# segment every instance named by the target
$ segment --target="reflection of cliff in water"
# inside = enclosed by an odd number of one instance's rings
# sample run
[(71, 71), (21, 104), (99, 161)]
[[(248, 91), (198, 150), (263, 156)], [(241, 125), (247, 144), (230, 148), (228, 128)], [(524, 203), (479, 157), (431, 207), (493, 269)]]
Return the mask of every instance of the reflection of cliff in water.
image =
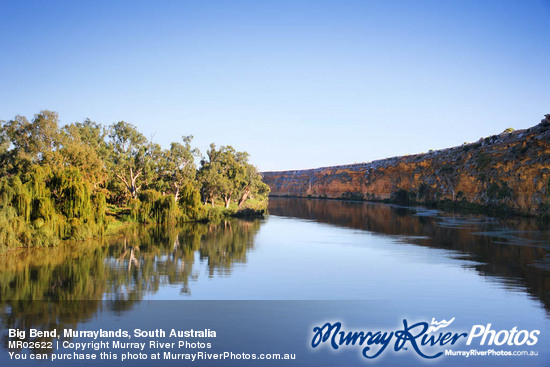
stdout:
[(338, 226), (359, 229), (392, 236), (401, 241), (418, 245), (450, 250), (467, 255), (468, 259), (479, 262), (471, 266), (478, 271), (481, 275), (495, 277), (506, 287), (521, 287), (542, 301), (548, 311), (550, 311), (550, 262), (548, 255), (550, 248), (550, 232), (547, 224), (530, 218), (496, 219), (483, 216), (460, 216), (419, 208), (407, 208), (375, 203), (332, 200), (288, 198), (270, 198), (269, 207), (270, 214), (313, 220)]
[[(190, 294), (189, 281), (199, 276), (193, 270), (196, 253), (206, 264), (208, 277), (230, 274), (233, 263), (246, 263), (247, 252), (253, 247), (253, 239), (260, 226), (260, 221), (229, 220), (216, 224), (189, 224), (179, 227), (133, 227), (116, 238), (63, 245), (55, 248), (14, 251), (0, 255), (0, 317), (3, 330), (14, 328), (25, 330), (32, 328), (43, 330), (74, 328), (80, 323), (89, 320), (101, 309), (118, 313), (130, 309), (146, 295), (157, 292), (161, 286), (168, 284), (181, 286), (181, 294)], [(3, 343), (7, 347), (7, 338), (4, 334)], [(37, 341), (45, 341), (48, 339), (33, 339)]]

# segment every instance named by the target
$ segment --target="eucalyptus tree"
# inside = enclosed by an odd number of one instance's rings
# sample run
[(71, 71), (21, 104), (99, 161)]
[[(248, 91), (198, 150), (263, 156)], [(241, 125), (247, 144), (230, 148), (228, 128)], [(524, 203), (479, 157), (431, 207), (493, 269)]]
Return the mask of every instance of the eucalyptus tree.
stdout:
[(263, 199), (267, 197), (270, 191), (269, 186), (262, 181), (262, 176), (254, 165), (244, 162), (245, 170), (245, 174), (243, 178), (239, 181), (238, 192), (238, 203), (239, 209), (245, 203), (247, 199), (256, 196), (261, 199)]
[(105, 141), (106, 133), (106, 129), (101, 125), (88, 119), (81, 123), (74, 123), (67, 125), (62, 129), (63, 137), (63, 147), (61, 151), (63, 158), (64, 164), (77, 168), (82, 174), (85, 180), (91, 184), (93, 190), (100, 190), (100, 185), (104, 183), (107, 179), (108, 174), (105, 161), (108, 157), (108, 148)]
[(123, 184), (124, 188), (134, 200), (138, 197), (138, 192), (144, 182), (151, 168), (151, 162), (157, 147), (149, 142), (147, 138), (136, 129), (135, 125), (121, 121), (110, 126), (108, 148), (109, 146), (109, 157), (108, 162), (110, 171), (116, 180)]
[(221, 166), (218, 162), (210, 161), (203, 159), (201, 162), (201, 167), (198, 173), (198, 177), (201, 187), (201, 194), (205, 205), (210, 200), (211, 205), (215, 207), (215, 202), (219, 195), (223, 191), (224, 183), (224, 178), (220, 171), (222, 171)]
[(240, 208), (247, 199), (254, 195), (258, 194), (264, 196), (269, 192), (269, 187), (261, 181), (261, 176), (253, 165), (248, 162), (249, 156), (248, 152), (238, 152), (231, 146), (223, 146), (216, 150), (216, 145), (212, 144), (207, 152), (207, 158), (203, 159), (201, 169), (199, 173), (200, 180), (202, 184), (203, 194), (205, 201), (210, 199), (213, 205), (215, 198), (223, 198), (225, 206), (227, 209), (232, 201), (237, 202)]
[(200, 207), (201, 196), (214, 206), (216, 200), (223, 199), (226, 209), (233, 201), (241, 207), (248, 198), (265, 195), (268, 191), (255, 167), (248, 162), (248, 154), (227, 146), (217, 147), (212, 143), (197, 175), (195, 160), (199, 152), (191, 146), (192, 136), (183, 136), (181, 141), (173, 143), (165, 150), (150, 141), (132, 124), (122, 121), (106, 127), (88, 120), (60, 127), (57, 113), (45, 110), (35, 115), (31, 122), (20, 115), (9, 121), (0, 121), (0, 246), (32, 246), (53, 245), (61, 239), (81, 239), (102, 233), (108, 223), (106, 203), (122, 204), (130, 197), (130, 216), (144, 222), (168, 222), (198, 220), (210, 215)]
[(14, 169), (19, 171), (23, 169), (27, 169), (31, 164), (59, 164), (59, 158), (58, 150), (60, 146), (60, 137), (58, 125), (58, 114), (55, 112), (44, 110), (34, 116), (31, 123), (25, 117), (17, 115), (14, 119), (2, 124), (3, 135), (3, 144), (6, 150), (4, 154), (9, 153), (10, 157), (10, 162)]
[(209, 199), (214, 207), (215, 200), (221, 197), (224, 199), (225, 205), (228, 208), (234, 187), (231, 181), (233, 174), (235, 164), (234, 155), (234, 150), (231, 146), (226, 147), (222, 147), (218, 150), (213, 142), (207, 152), (207, 157), (201, 161), (201, 168), (199, 172), (199, 176), (202, 187), (203, 195), (205, 202)]
[(196, 176), (196, 166), (194, 162), (195, 157), (200, 154), (198, 148), (192, 148), (191, 143), (193, 136), (182, 136), (182, 143), (178, 142), (172, 142), (169, 149), (163, 151), (159, 166), (159, 174), (158, 181), (162, 183), (174, 196), (175, 201), (178, 202), (181, 192), (185, 185), (194, 183)]

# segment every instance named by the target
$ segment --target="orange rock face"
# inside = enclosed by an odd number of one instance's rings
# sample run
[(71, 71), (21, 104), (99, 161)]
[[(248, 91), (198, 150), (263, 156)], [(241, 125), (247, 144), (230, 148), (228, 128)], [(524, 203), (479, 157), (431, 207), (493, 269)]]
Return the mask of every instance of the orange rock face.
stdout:
[(365, 200), (383, 200), (387, 199), (403, 202), (431, 203), (445, 201), (478, 204), (484, 206), (506, 208), (522, 214), (541, 215), (550, 214), (550, 114), (540, 124), (525, 130), (507, 132), (482, 139), (475, 143), (428, 153), (391, 158), (365, 163), (296, 171), (264, 172), (264, 182), (269, 185), (273, 196), (285, 196)]

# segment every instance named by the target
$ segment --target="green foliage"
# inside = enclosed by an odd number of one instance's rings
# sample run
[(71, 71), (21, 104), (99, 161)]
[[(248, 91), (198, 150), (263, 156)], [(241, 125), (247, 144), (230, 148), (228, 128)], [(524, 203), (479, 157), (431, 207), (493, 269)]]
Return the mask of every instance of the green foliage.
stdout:
[(0, 209), (0, 243), (6, 247), (13, 247), (20, 246), (22, 242), (25, 243), (29, 243), (32, 239), (32, 231), (23, 218), (19, 216), (15, 208), (11, 207), (4, 207)]
[(140, 193), (138, 199), (132, 201), (131, 210), (131, 216), (133, 220), (142, 223), (180, 223), (200, 219), (200, 195), (196, 189), (189, 184), (185, 186), (179, 201), (177, 203), (173, 195), (163, 195), (159, 192), (155, 190), (145, 190)]
[[(79, 171), (73, 168), (67, 168), (53, 173), (39, 166), (31, 168), (23, 177), (17, 176), (3, 177), (0, 181), (0, 210), (4, 220), (1, 225), (5, 246), (47, 246), (56, 244), (61, 239), (84, 239), (102, 233), (104, 228), (106, 203), (104, 196), (100, 193), (91, 194), (88, 185), (83, 179)], [(7, 236), (11, 226), (12, 236)]]
[(200, 191), (191, 184), (187, 183), (183, 188), (180, 195), (178, 202), (184, 214), (188, 216), (191, 219), (198, 219), (200, 214), (201, 200)]
[(92, 187), (98, 187), (98, 185), (103, 184), (107, 178), (107, 173), (105, 161), (108, 156), (108, 147), (104, 140), (106, 135), (105, 130), (102, 126), (96, 123), (87, 120), (83, 123), (76, 123), (65, 126), (62, 130), (63, 144), (61, 151), (65, 164), (78, 169), (86, 181), (90, 183)]
[(132, 200), (131, 209), (131, 215), (133, 220), (142, 223), (147, 223), (152, 221), (156, 222), (156, 202), (160, 199), (161, 195), (160, 193), (154, 190), (144, 190), (139, 194), (139, 198)]
[(87, 184), (83, 179), (80, 171), (75, 168), (68, 168), (55, 173), (52, 178), (51, 186), (55, 195), (57, 204), (60, 209), (62, 214), (69, 218), (78, 218), (84, 221), (88, 221), (93, 219), (92, 215), (90, 190)]
[(150, 141), (132, 124), (122, 121), (106, 127), (88, 120), (59, 127), (57, 112), (42, 111), (29, 122), (25, 117), (17, 116), (12, 120), (0, 122), (0, 246), (51, 246), (65, 239), (82, 239), (103, 234), (116, 218), (141, 223), (177, 223), (205, 220), (228, 215), (228, 210), (206, 210), (202, 204), (201, 195), (215, 207), (215, 200), (224, 199), (225, 207), (235, 211), (249, 199), (262, 204), (267, 198), (269, 187), (263, 183), (257, 169), (248, 162), (248, 154), (227, 146), (217, 149), (213, 144), (199, 171), (194, 163), (199, 151), (191, 146), (192, 136), (184, 136), (180, 142), (174, 142), (165, 150)]
[(480, 170), (487, 168), (491, 162), (491, 156), (485, 153), (480, 153), (477, 158), (477, 165)]
[(110, 187), (122, 195), (136, 199), (140, 190), (153, 171), (154, 160), (159, 154), (160, 148), (146, 139), (144, 135), (140, 133), (134, 125), (121, 121), (110, 126), (108, 148), (109, 154), (106, 163), (109, 169), (112, 173), (111, 180), (117, 182)]
[(9, 169), (13, 172), (34, 164), (46, 163), (55, 164), (59, 163), (59, 148), (61, 144), (58, 123), (58, 117), (57, 113), (49, 111), (43, 111), (35, 115), (33, 121), (29, 122), (25, 117), (17, 116), (13, 119), (3, 124), (2, 129), (4, 133), (3, 144), (8, 150), (7, 154), (11, 159), (4, 158), (9, 165)]
[(106, 217), (107, 205), (105, 196), (100, 192), (94, 193), (91, 197), (91, 201), (93, 212), (93, 217), (98, 225), (102, 228), (105, 226), (106, 221)]
[(512, 197), (513, 193), (512, 189), (504, 182), (492, 182), (487, 189), (487, 197), (491, 200), (499, 200), (508, 199)]
[(244, 152), (237, 152), (232, 146), (223, 146), (219, 149), (212, 143), (207, 153), (208, 159), (203, 159), (201, 163), (201, 168), (199, 171), (199, 181), (202, 186), (202, 194), (204, 202), (210, 201), (213, 207), (217, 199), (223, 199), (226, 208), (229, 208), (231, 202), (236, 202), (240, 208), (248, 198), (258, 197), (262, 199), (266, 198), (269, 193), (269, 188), (266, 184), (262, 182), (262, 177), (255, 167), (248, 162), (248, 153)]
[(205, 214), (205, 220), (211, 222), (218, 222), (224, 218), (229, 214), (228, 210), (223, 207), (215, 206), (216, 207), (209, 206), (211, 207), (206, 207)]
[(22, 184), (21, 179), (17, 176), (10, 177), (5, 177), (0, 180), (0, 201), (2, 206), (10, 206), (14, 209), (17, 216), (21, 216), (24, 222), (29, 222), (31, 215), (31, 196), (29, 191), (26, 186)]
[(175, 142), (171, 143), (170, 149), (166, 150), (161, 153), (160, 160), (158, 164), (158, 178), (156, 181), (156, 187), (163, 191), (170, 191), (178, 202), (182, 190), (186, 185), (194, 182), (196, 177), (196, 167), (194, 161), (195, 156), (200, 155), (198, 150), (191, 147), (192, 136), (184, 136), (182, 139), (183, 143)]

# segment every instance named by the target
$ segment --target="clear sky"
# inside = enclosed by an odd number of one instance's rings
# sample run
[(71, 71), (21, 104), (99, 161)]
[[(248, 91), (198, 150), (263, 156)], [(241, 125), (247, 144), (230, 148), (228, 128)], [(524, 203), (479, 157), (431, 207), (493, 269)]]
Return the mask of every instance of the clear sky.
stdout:
[(183, 135), (195, 135), (194, 144), (205, 152), (210, 142), (250, 152), (252, 162), (262, 170), (285, 170), (361, 162), (398, 155), (418, 153), (474, 141), (510, 127), (525, 128), (539, 123), (544, 114), (550, 113), (550, 0), (514, 1), (369, 1), (365, 0), (305, 1), (12, 1), (0, 0), (0, 120), (9, 120), (19, 113), (30, 118), (43, 108), (59, 112), (62, 124), (89, 119), (106, 124), (122, 120), (135, 124), (146, 135), (165, 147)]

